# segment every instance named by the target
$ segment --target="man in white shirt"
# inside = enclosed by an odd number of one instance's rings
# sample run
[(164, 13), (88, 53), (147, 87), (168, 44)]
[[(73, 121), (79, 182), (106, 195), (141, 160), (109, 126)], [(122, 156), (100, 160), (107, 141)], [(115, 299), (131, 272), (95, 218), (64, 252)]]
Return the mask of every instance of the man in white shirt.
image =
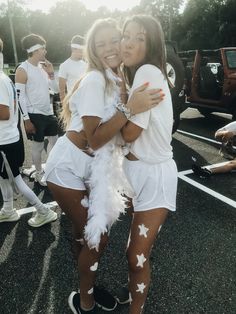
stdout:
[(58, 76), (59, 78), (59, 88), (60, 98), (61, 102), (62, 102), (66, 94), (72, 90), (76, 82), (82, 77), (86, 70), (87, 66), (86, 62), (83, 59), (84, 38), (78, 35), (76, 35), (72, 38), (71, 43), (71, 56), (65, 61), (60, 65), (59, 70)]
[[(33, 227), (38, 227), (56, 220), (58, 215), (48, 207), (42, 203), (34, 193), (27, 185), (20, 175), (20, 169), (24, 161), (24, 145), (19, 133), (18, 124), (18, 107), (16, 91), (12, 81), (3, 73), (1, 63), (0, 66), (0, 188), (3, 199), (3, 207), (0, 211), (0, 223), (5, 222), (12, 222), (20, 220), (20, 216), (13, 205), (13, 200), (14, 192), (21, 193), (27, 200), (31, 204), (36, 207), (36, 215), (28, 220), (28, 224)], [(3, 43), (0, 38), (0, 59), (2, 56)]]
[(58, 87), (54, 75), (54, 70), (52, 65), (46, 58), (46, 42), (43, 37), (35, 34), (30, 34), (22, 39), (22, 48), (27, 51), (28, 59), (20, 64), (16, 71), (15, 82), (19, 101), (20, 109), (22, 113), (25, 125), (25, 129), (29, 140), (32, 140), (32, 159), (36, 169), (35, 180), (42, 185), (46, 185), (41, 180), (43, 175), (42, 162), (42, 153), (44, 149), (44, 138), (47, 137), (49, 142), (47, 152), (49, 153), (56, 141), (58, 136), (58, 122), (53, 112), (53, 107), (50, 101), (49, 88), (58, 93)]

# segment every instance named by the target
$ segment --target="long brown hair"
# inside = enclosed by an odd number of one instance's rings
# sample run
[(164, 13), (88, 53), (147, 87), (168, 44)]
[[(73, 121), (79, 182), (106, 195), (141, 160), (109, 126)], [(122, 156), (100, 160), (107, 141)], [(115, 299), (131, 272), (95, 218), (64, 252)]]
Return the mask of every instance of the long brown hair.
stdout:
[(123, 29), (123, 33), (129, 23), (134, 22), (138, 24), (143, 27), (146, 33), (146, 54), (144, 60), (140, 64), (136, 66), (135, 71), (131, 71), (128, 67), (124, 66), (124, 72), (127, 82), (130, 86), (132, 85), (135, 73), (139, 67), (145, 64), (151, 64), (157, 66), (161, 71), (167, 79), (166, 62), (166, 51), (165, 47), (164, 34), (160, 22), (155, 19), (149, 15), (135, 15), (132, 17), (127, 19), (124, 24)]
[[(88, 32), (86, 37), (85, 52), (85, 58), (88, 64), (87, 72), (94, 70), (100, 71), (103, 75), (106, 83), (106, 91), (109, 91), (110, 88), (112, 88), (114, 83), (107, 77), (105, 68), (101, 61), (98, 57), (96, 53), (95, 38), (98, 31), (105, 28), (112, 28), (119, 31), (117, 24), (115, 20), (110, 18), (105, 19), (100, 19), (96, 20)], [(70, 121), (71, 117), (71, 113), (69, 107), (69, 101), (73, 93), (78, 89), (81, 79), (75, 84), (75, 85), (71, 93), (67, 94), (63, 101), (61, 114), (60, 115), (60, 119), (65, 129), (67, 127)]]

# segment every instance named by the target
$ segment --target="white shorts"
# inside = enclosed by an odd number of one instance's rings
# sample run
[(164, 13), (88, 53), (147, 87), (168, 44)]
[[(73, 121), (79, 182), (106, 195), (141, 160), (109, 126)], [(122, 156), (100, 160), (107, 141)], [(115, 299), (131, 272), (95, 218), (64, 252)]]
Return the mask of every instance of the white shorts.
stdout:
[(135, 161), (131, 161), (124, 157), (123, 167), (128, 180), (133, 190), (133, 201), (134, 211), (145, 211), (157, 208), (165, 208), (171, 211), (176, 211), (177, 179), (177, 168), (175, 163), (173, 159), (167, 161), (163, 163), (157, 164), (148, 164), (143, 162), (139, 160)]
[(58, 139), (56, 143), (50, 153), (46, 163), (44, 171), (45, 171), (44, 180), (55, 184), (63, 187), (78, 190), (86, 190), (86, 183), (90, 175), (90, 164), (93, 158), (82, 151), (77, 147), (64, 135)]

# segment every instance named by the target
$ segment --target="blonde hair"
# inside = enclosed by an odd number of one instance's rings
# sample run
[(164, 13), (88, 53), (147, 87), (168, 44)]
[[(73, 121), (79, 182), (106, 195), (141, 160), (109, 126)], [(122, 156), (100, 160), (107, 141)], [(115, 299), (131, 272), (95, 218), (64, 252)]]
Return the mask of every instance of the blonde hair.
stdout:
[[(87, 72), (95, 70), (99, 71), (102, 73), (105, 80), (105, 88), (108, 93), (112, 88), (114, 83), (108, 78), (106, 74), (106, 70), (104, 66), (99, 58), (96, 53), (95, 38), (98, 32), (102, 29), (112, 28), (119, 31), (117, 24), (115, 20), (110, 18), (105, 19), (97, 19), (89, 30), (86, 37), (85, 52), (85, 58), (88, 64)], [(65, 129), (70, 122), (71, 118), (71, 112), (69, 108), (69, 103), (70, 99), (74, 92), (78, 89), (80, 82), (83, 79), (81, 78), (75, 85), (72, 91), (68, 94), (67, 94), (62, 103), (62, 110), (60, 114), (60, 120)]]

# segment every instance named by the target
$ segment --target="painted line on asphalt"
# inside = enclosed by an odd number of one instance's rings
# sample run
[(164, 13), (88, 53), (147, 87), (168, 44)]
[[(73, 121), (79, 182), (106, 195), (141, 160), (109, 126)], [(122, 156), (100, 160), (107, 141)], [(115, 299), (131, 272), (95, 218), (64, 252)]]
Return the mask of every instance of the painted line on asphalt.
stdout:
[[(19, 214), (20, 215), (28, 214), (29, 213), (37, 211), (35, 210), (37, 209), (33, 206), (29, 207), (28, 207), (17, 210), (17, 211)], [(46, 203), (43, 205), (46, 205), (50, 207), (53, 207), (58, 206), (57, 202), (53, 201), (51, 202)]]
[[(222, 143), (222, 142), (214, 140), (212, 140), (212, 139), (197, 135), (197, 134), (192, 133), (177, 129), (177, 132), (182, 134), (191, 136), (196, 138), (201, 139), (205, 141), (211, 142), (217, 144), (221, 145)], [(236, 148), (235, 146), (232, 146), (235, 150)]]
[(221, 142), (214, 140), (212, 140), (212, 139), (197, 135), (197, 134), (192, 133), (177, 129), (177, 132), (182, 134), (191, 136), (196, 138), (201, 139), (205, 141), (211, 142), (217, 144), (221, 145)]
[[(197, 188), (210, 195), (215, 198), (216, 198), (225, 203), (235, 208), (236, 208), (236, 201), (233, 200), (209, 188), (208, 188), (202, 184), (199, 183), (188, 177), (186, 176), (194, 172), (191, 170), (186, 170), (178, 173), (178, 177), (184, 181)], [(225, 162), (214, 164), (206, 167), (210, 169), (211, 168), (217, 167), (225, 165), (229, 161)]]

